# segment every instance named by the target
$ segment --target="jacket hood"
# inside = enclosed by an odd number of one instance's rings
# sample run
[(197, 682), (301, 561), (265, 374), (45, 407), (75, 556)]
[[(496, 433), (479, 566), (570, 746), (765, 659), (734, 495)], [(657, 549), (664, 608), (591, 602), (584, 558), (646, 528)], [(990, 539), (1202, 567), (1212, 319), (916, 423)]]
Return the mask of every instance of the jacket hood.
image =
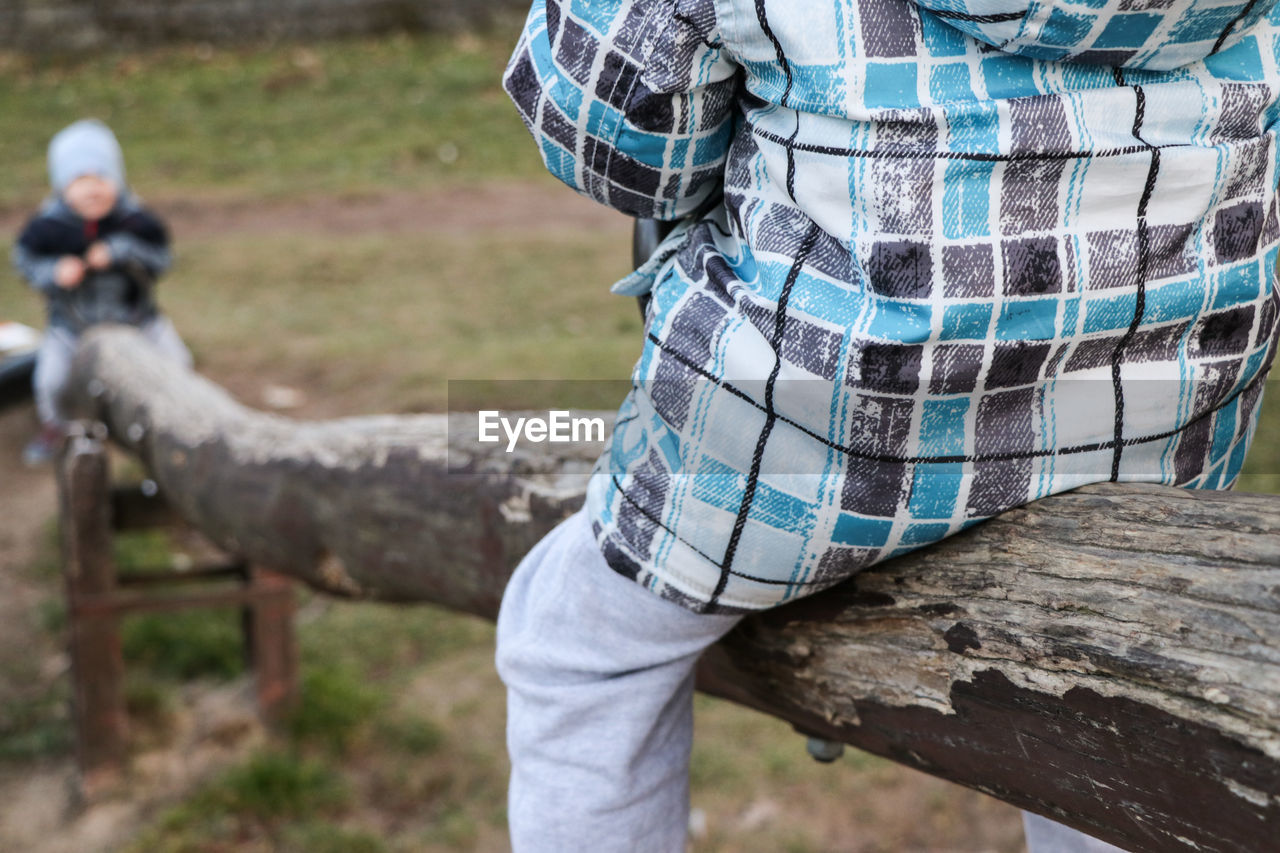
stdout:
[(122, 151), (116, 137), (106, 125), (95, 119), (87, 119), (73, 123), (56, 134), (51, 141), (48, 150), (48, 170), (53, 192), (60, 194), (76, 179), (85, 175), (97, 175), (113, 182), (122, 193), (125, 188), (125, 169)]
[(1008, 53), (1053, 61), (1070, 60), (1110, 66), (1169, 70), (1203, 59), (1238, 41), (1276, 5), (1274, 0), (1068, 0), (916, 0), (919, 6), (946, 20), (949, 24)]

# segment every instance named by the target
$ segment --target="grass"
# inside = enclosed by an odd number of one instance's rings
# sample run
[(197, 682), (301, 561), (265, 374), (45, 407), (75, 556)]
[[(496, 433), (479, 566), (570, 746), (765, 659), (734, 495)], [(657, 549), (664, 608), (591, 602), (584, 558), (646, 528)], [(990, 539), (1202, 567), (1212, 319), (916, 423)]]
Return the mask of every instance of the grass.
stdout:
[[(175, 612), (132, 614), (122, 620), (121, 631), (124, 659), (128, 668), (138, 667), (161, 680), (152, 684), (153, 689), (160, 690), (159, 683), (165, 681), (177, 682), (202, 677), (223, 680), (233, 678), (244, 672), (245, 660), (239, 611), (233, 608), (183, 610)], [(168, 570), (175, 560), (174, 547), (166, 530), (150, 530), (116, 535), (113, 540), (115, 564), (120, 572), (141, 573)]]
[(322, 618), (302, 626), (299, 639), (303, 665), (340, 670), (359, 671), (361, 679), (400, 684), (412, 675), (415, 667), (444, 660), (479, 643), (492, 643), (492, 626), (474, 618), (461, 616), (431, 605), (388, 605), (341, 602), (328, 602)]
[(175, 853), (200, 850), (225, 849), (221, 845), (256, 836), (268, 839), (276, 850), (314, 850), (296, 843), (310, 836), (331, 835), (319, 829), (330, 825), (323, 819), (343, 811), (350, 803), (349, 787), (335, 767), (288, 752), (272, 750), (264, 751), (217, 777), (180, 805), (169, 810), (125, 849), (137, 853)]
[[(63, 679), (37, 687), (21, 695), (9, 697), (0, 702), (0, 761), (25, 762), (69, 753), (74, 746), (69, 717), (69, 685)], [(11, 672), (5, 673), (10, 677), (16, 674)]]
[(386, 702), (386, 691), (380, 684), (376, 687), (361, 679), (350, 669), (327, 666), (311, 667), (302, 678), (300, 704), (291, 717), (288, 727), (291, 735), (299, 741), (318, 743), (337, 755), (346, 754), (369, 719)]
[(260, 750), (157, 816), (127, 851), (194, 851), (244, 849), (347, 851), (419, 850), (492, 849), (505, 832), (503, 803), (506, 770), (499, 738), (502, 693), (491, 668), (492, 626), (432, 607), (403, 607), (311, 599), (305, 607), (313, 615), (298, 626), (303, 672), (301, 705), (286, 724), (287, 737)]
[(1280, 422), (1280, 371), (1273, 370), (1272, 378), (1268, 380), (1263, 396), (1259, 425), (1245, 461), (1243, 472), (1236, 486), (1237, 491), (1271, 494), (1280, 494)]
[[(300, 627), (306, 699), (291, 726), (288, 748), (268, 747), (225, 776), (216, 778), (155, 819), (128, 851), (294, 850), (497, 851), (505, 849), (505, 762), (501, 737), (503, 689), (491, 670), (492, 628), (473, 619), (433, 609), (335, 602)], [(697, 730), (692, 770), (694, 806), (704, 813), (708, 829), (691, 847), (696, 851), (845, 850), (840, 839), (872, 834), (884, 850), (927, 849), (946, 829), (989, 839), (984, 849), (1018, 849), (1001, 843), (998, 827), (1008, 818), (1001, 805), (936, 781), (914, 782), (892, 763), (853, 750), (836, 766), (815, 765), (804, 750), (804, 739), (781, 722), (701, 695), (696, 701)], [(310, 792), (331, 790), (317, 781), (333, 777), (345, 779), (343, 798), (329, 801)], [(922, 789), (939, 808), (921, 811), (912, 804)], [(885, 820), (893, 808), (909, 819)], [(787, 814), (803, 803), (803, 820)], [(362, 661), (358, 677), (348, 666)]]
[(123, 620), (121, 635), (126, 666), (139, 666), (156, 675), (178, 681), (201, 677), (226, 680), (244, 672), (244, 654), (242, 645), (239, 611), (232, 609), (220, 608), (134, 615)]
[(377, 736), (380, 742), (390, 748), (399, 749), (415, 757), (424, 757), (438, 752), (447, 737), (445, 730), (438, 724), (428, 718), (416, 716), (386, 716), (378, 720)]
[(18, 649), (0, 649), (0, 726), (0, 762), (24, 763), (69, 754), (74, 747), (70, 718), (70, 683), (64, 678), (50, 678), (41, 671), (40, 640), (62, 636), (66, 625), (66, 608), (61, 592), (61, 570), (58, 558), (58, 531), (56, 523), (50, 522), (40, 533), (36, 560), (18, 570), (28, 582), (42, 591), (36, 602), (36, 610), (28, 624), (42, 635), (38, 640)]
[(90, 114), (109, 123), (124, 143), (131, 182), (149, 194), (251, 194), (256, 197), (341, 194), (391, 188), (421, 189), (458, 181), (540, 177), (541, 166), (507, 98), (495, 85), (515, 41), (518, 22), (510, 21), (486, 37), (400, 36), (287, 47), (213, 48), (206, 45), (68, 60), (0, 56), (0, 114), (5, 115), (5, 133), (0, 136), (0, 162), (5, 164), (6, 180), (0, 183), (0, 206), (31, 203), (45, 187), (44, 146), (56, 129)]
[(242, 766), (233, 769), (207, 790), (205, 796), (217, 801), (216, 807), (229, 813), (261, 821), (267, 821), (319, 813), (321, 809), (339, 808), (347, 803), (348, 797), (344, 784), (331, 769), (315, 761), (300, 760), (290, 753), (269, 751), (256, 756)]
[(165, 307), (190, 340), (198, 359), (212, 375), (270, 377), (343, 403), (344, 412), (441, 410), (447, 405), (449, 380), (536, 379), (626, 379), (639, 350), (640, 324), (634, 305), (608, 293), (605, 284), (624, 273), (624, 247), (590, 242), (568, 230), (548, 233), (387, 236), (362, 234), (341, 241), (310, 234), (217, 237), (195, 242), (185, 249), (181, 283), (165, 291)]

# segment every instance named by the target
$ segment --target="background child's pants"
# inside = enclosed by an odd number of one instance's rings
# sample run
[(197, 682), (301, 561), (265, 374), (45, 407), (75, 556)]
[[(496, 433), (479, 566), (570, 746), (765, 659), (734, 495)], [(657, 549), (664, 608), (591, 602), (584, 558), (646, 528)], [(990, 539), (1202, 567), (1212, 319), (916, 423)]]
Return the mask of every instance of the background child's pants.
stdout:
[[(496, 666), (508, 689), (508, 745), (512, 766), (508, 815), (514, 853), (680, 853), (684, 848), (688, 817), (688, 768), (692, 735), (692, 699), (695, 663), (701, 651), (727, 633), (741, 617), (697, 614), (662, 599), (610, 570), (598, 550), (585, 512), (580, 511), (549, 533), (522, 561), (506, 589), (498, 621)], [(1034, 853), (1100, 853), (1118, 849), (1040, 817), (1027, 821), (1029, 849)]]
[[(72, 361), (79, 341), (79, 335), (60, 327), (47, 327), (44, 333), (38, 353), (33, 379), (33, 387), (39, 421), (45, 426), (63, 426), (67, 419), (59, 401), (69, 381)], [(142, 334), (167, 358), (188, 367), (192, 366), (192, 357), (173, 325), (166, 317), (158, 316), (139, 327)]]

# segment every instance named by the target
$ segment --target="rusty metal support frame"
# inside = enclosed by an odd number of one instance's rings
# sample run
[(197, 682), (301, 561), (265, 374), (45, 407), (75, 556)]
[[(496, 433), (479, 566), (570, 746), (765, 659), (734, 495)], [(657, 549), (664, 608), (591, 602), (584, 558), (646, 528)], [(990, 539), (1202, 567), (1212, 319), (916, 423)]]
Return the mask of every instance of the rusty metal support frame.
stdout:
[[(254, 673), (259, 712), (267, 723), (277, 722), (298, 701), (297, 648), (293, 630), (294, 604), (293, 580), (235, 559), (189, 572), (119, 574), (114, 563), (112, 543), (115, 533), (123, 529), (143, 529), (174, 521), (158, 497), (139, 498), (111, 488), (108, 455), (100, 432), (83, 428), (71, 438), (58, 463), (59, 512), (72, 670), (72, 712), (82, 792), (87, 796), (112, 785), (122, 777), (128, 734), (120, 621), (128, 613), (176, 610), (197, 607), (237, 606), (241, 607), (247, 660)], [(192, 589), (203, 582), (217, 584), (217, 589)], [(163, 590), (170, 585), (182, 585), (182, 593)]]

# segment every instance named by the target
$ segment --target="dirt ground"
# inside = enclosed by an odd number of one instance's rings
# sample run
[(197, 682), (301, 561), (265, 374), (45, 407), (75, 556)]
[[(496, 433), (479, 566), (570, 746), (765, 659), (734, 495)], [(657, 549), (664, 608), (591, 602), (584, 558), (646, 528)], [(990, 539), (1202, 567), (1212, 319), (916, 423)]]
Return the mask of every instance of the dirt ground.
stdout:
[[(153, 808), (242, 755), (265, 735), (256, 718), (247, 681), (216, 687), (193, 685), (185, 691), (169, 743), (162, 749), (145, 750), (135, 757), (128, 786), (109, 790), (88, 805), (80, 799), (72, 757), (19, 763), (0, 761), (0, 850), (36, 853), (90, 853), (109, 850), (128, 838)], [(0, 580), (0, 700), (9, 701), (45, 695), (69, 672), (69, 657), (40, 623), (40, 614), (50, 595), (48, 578), (33, 577), (32, 565), (52, 553), (58, 495), (50, 467), (28, 469), (20, 463), (21, 448), (34, 430), (34, 413), (30, 406), (18, 406), (0, 414)]]
[[(543, 226), (593, 231), (625, 229), (627, 218), (569, 192), (554, 192), (554, 210), (549, 210), (546, 180), (442, 188), (432, 192), (389, 192), (333, 198), (270, 200), (235, 198), (146, 197), (145, 202), (163, 212), (178, 240), (234, 233), (304, 232), (323, 235), (386, 234), (426, 231), (436, 234), (469, 233), (480, 231), (535, 230)], [(0, 207), (0, 233), (15, 233), (29, 213), (25, 208)]]
[[(70, 757), (17, 764), (0, 761), (0, 850), (36, 853), (92, 853), (112, 850), (128, 839), (159, 808), (218, 769), (247, 754), (265, 736), (254, 715), (246, 682), (216, 688), (192, 688), (185, 696), (176, 732), (165, 748), (137, 755), (129, 785), (86, 805), (75, 796), (74, 765)], [(318, 200), (262, 203), (236, 200), (152, 199), (171, 220), (175, 233), (189, 237), (218, 235), (238, 231), (262, 233), (276, 230), (341, 235), (364, 232), (395, 233), (429, 229), (436, 233), (537, 228), (545, 215), (545, 186), (532, 185), (444, 190), (429, 195), (397, 193), (332, 201)], [(48, 587), (33, 580), (31, 565), (51, 550), (57, 496), (50, 469), (24, 469), (18, 457), (35, 424), (30, 405), (0, 412), (0, 700), (47, 689), (66, 674), (69, 660), (40, 626), (39, 615)], [(988, 850), (1012, 851), (1020, 848), (1020, 826), (1015, 810), (969, 792), (957, 795), (983, 801), (973, 813), (982, 830), (960, 828), (961, 835), (981, 836)], [(884, 811), (910, 813), (914, 804), (938, 800), (950, 786), (903, 769), (902, 778), (880, 797)], [(557, 202), (556, 224), (625, 234), (626, 222), (582, 199)], [(313, 401), (289, 412), (298, 417), (324, 416), (323, 402)], [(12, 233), (20, 224), (20, 214), (0, 211), (0, 233)], [(245, 396), (244, 379), (213, 376)]]

